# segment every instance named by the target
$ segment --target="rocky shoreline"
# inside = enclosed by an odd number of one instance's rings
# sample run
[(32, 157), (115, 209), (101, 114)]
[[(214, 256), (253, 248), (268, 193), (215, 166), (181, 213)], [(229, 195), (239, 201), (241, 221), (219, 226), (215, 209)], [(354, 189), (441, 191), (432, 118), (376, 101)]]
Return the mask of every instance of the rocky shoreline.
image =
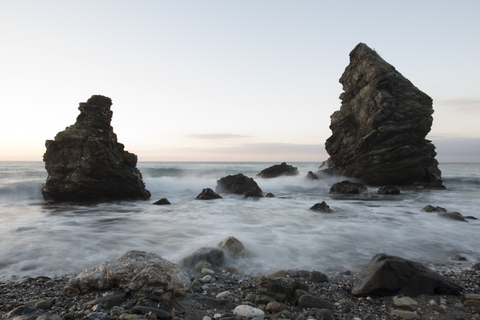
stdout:
[[(480, 270), (470, 267), (449, 266), (435, 270), (447, 279), (451, 280), (464, 287), (463, 295), (422, 295), (412, 298), (404, 296), (364, 297), (355, 297), (351, 292), (355, 276), (350, 272), (324, 274), (317, 271), (283, 270), (267, 275), (249, 275), (228, 267), (221, 270), (204, 269), (193, 276), (191, 285), (183, 298), (163, 297), (161, 299), (138, 297), (131, 293), (118, 289), (91, 292), (82, 294), (69, 294), (63, 291), (70, 278), (66, 276), (57, 278), (39, 277), (0, 283), (0, 314), (3, 319), (79, 319), (126, 319), (130, 320), (143, 319), (170, 319), (174, 320), (193, 319), (242, 319), (237, 309), (241, 306), (247, 310), (261, 310), (265, 318), (276, 319), (374, 319), (480, 319)], [(263, 290), (259, 283), (266, 279), (281, 279), (308, 293), (308, 298), (294, 304), (277, 302)]]

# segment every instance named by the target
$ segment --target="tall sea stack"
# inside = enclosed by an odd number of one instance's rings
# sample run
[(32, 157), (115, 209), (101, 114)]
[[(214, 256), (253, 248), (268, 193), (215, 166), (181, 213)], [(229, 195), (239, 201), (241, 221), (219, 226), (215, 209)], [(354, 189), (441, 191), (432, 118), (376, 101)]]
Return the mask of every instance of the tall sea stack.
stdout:
[(67, 201), (91, 201), (149, 199), (151, 193), (145, 189), (141, 174), (136, 167), (137, 156), (124, 150), (124, 145), (117, 142), (117, 137), (110, 125), (113, 113), (110, 109), (112, 102), (110, 98), (94, 94), (86, 103), (80, 103), (79, 109), (80, 111), (75, 124), (58, 133), (53, 140), (46, 140), (46, 151), (43, 158), (48, 175), (46, 182), (42, 187), (42, 194), (45, 200), (58, 202)]
[(425, 138), (431, 128), (433, 117), (432, 99), (417, 88), (367, 45), (359, 43), (350, 54), (350, 63), (340, 79), (344, 92), (340, 95), (341, 105), (340, 110), (332, 114), (330, 128), (333, 134), (326, 140), (325, 149), (331, 157), (319, 168), (331, 173), (359, 179), (368, 185), (408, 185), (417, 182), (428, 182), (440, 179), (441, 173), (439, 169), (434, 145)]

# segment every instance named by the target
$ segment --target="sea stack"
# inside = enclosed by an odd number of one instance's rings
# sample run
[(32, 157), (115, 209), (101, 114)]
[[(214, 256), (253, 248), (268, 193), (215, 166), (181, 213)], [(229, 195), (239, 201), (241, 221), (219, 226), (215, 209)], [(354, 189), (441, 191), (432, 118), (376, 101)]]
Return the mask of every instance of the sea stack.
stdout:
[(53, 140), (46, 140), (46, 151), (43, 158), (48, 175), (46, 182), (42, 187), (42, 194), (45, 200), (58, 202), (71, 201), (79, 202), (88, 201), (127, 200), (146, 199), (150, 198), (150, 192), (145, 189), (141, 174), (136, 167), (137, 156), (124, 150), (124, 145), (117, 142), (117, 137), (110, 125), (113, 113), (110, 109), (112, 102), (110, 98), (99, 95), (94, 95), (85, 103), (80, 103), (79, 109), (80, 111), (75, 124), (58, 133)]
[(344, 92), (340, 95), (341, 103), (340, 110), (332, 114), (330, 127), (332, 134), (324, 144), (330, 158), (319, 168), (329, 173), (356, 178), (369, 185), (408, 185), (418, 182), (430, 182), (441, 178), (434, 145), (425, 138), (431, 128), (433, 111), (431, 98), (417, 88), (391, 65), (385, 61), (373, 50), (361, 42), (350, 52), (350, 63), (340, 79)]

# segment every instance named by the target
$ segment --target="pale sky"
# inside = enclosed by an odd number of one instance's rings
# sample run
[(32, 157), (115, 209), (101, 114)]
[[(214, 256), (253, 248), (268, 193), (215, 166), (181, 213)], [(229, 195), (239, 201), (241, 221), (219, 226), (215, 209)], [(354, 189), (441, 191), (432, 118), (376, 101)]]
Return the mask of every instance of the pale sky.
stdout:
[(460, 161), (480, 162), (480, 1), (386, 1), (216, 0), (127, 1), (115, 0), (1, 0), (0, 5), (0, 106), (0, 160), (42, 160), (46, 141), (76, 121), (78, 104), (96, 93), (112, 98), (113, 127), (119, 141), (142, 161), (325, 161), (328, 157), (323, 146), (330, 134), (330, 115), (340, 107), (341, 85), (338, 81), (349, 61), (349, 52), (360, 42), (366, 43), (414, 84), (434, 100), (434, 122), (428, 138), (437, 146), (439, 162)]

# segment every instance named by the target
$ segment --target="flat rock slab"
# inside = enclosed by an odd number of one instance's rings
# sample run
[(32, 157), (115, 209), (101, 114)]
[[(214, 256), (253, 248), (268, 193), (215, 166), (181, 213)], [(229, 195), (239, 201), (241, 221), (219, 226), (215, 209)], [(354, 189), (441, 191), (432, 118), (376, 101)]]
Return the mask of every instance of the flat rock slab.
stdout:
[(356, 277), (352, 290), (352, 294), (359, 296), (386, 296), (402, 294), (413, 297), (423, 294), (432, 295), (436, 294), (453, 295), (459, 295), (463, 289), (461, 286), (447, 279), (435, 272), (416, 262), (397, 257), (384, 254), (377, 254), (367, 265), (363, 271)]
[(236, 308), (236, 304), (224, 299), (218, 299), (211, 297), (204, 296), (199, 294), (188, 294), (185, 298), (172, 300), (171, 303), (173, 307), (177, 310), (181, 312), (185, 312), (185, 319), (194, 320), (202, 320), (205, 315), (205, 310), (215, 310), (216, 313), (224, 314), (228, 313), (229, 314)]

